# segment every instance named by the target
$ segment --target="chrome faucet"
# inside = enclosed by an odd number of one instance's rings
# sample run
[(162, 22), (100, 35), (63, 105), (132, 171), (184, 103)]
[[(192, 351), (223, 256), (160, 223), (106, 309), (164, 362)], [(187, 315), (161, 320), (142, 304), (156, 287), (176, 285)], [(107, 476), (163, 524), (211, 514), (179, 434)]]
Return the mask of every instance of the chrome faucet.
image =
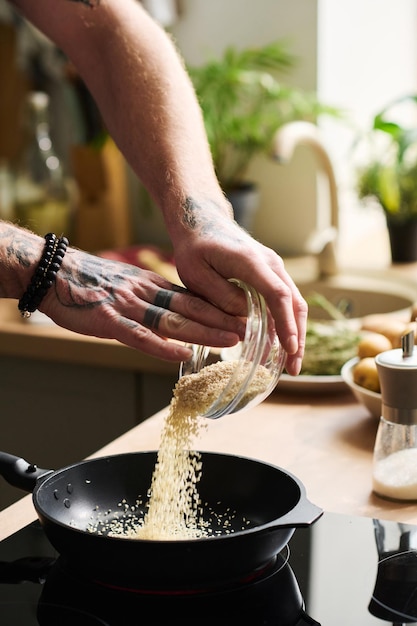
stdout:
[(306, 251), (317, 258), (320, 277), (332, 276), (338, 273), (338, 266), (336, 249), (339, 221), (339, 207), (336, 180), (333, 166), (330, 157), (321, 140), (318, 127), (310, 122), (296, 121), (287, 124), (280, 128), (275, 135), (272, 147), (272, 157), (279, 163), (283, 164), (291, 161), (294, 152), (297, 147), (303, 145), (311, 149), (316, 157), (318, 165), (327, 178), (329, 191), (330, 213), (329, 224), (325, 228), (316, 230), (309, 239), (306, 245)]

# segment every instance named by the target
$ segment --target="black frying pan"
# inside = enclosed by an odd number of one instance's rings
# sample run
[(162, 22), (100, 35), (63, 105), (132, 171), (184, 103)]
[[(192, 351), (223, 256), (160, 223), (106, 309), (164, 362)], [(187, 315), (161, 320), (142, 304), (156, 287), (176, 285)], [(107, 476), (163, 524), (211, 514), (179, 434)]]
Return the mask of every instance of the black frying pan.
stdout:
[[(310, 525), (321, 516), (322, 510), (307, 500), (303, 484), (293, 475), (275, 466), (247, 458), (206, 452), (202, 453), (203, 469), (199, 489), (202, 502), (221, 513), (228, 508), (235, 511), (234, 532), (201, 539), (163, 541), (138, 540), (102, 535), (89, 531), (88, 527), (97, 512), (119, 511), (118, 503), (124, 498), (133, 504), (139, 495), (145, 496), (149, 488), (156, 459), (156, 451), (119, 455), (85, 461), (57, 471), (42, 470), (13, 455), (0, 452), (0, 473), (10, 483), (27, 491), (33, 491), (33, 503), (49, 540), (70, 566), (96, 580), (125, 586), (138, 585), (149, 587), (178, 588), (218, 584), (220, 580), (240, 579), (268, 563), (287, 543), (297, 527)], [(243, 519), (251, 521), (242, 531)]]

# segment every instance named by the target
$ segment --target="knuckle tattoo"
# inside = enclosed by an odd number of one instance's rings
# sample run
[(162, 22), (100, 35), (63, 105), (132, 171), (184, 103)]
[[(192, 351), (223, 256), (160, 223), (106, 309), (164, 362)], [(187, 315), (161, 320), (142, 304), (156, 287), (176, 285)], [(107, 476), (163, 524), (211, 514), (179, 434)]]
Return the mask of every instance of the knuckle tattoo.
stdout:
[(144, 317), (144, 324), (148, 327), (152, 329), (158, 329), (160, 322), (162, 316), (165, 310), (152, 304), (147, 307)]
[(160, 289), (157, 293), (154, 300), (154, 304), (156, 307), (160, 307), (160, 308), (169, 310), (172, 298), (175, 292), (164, 289)]

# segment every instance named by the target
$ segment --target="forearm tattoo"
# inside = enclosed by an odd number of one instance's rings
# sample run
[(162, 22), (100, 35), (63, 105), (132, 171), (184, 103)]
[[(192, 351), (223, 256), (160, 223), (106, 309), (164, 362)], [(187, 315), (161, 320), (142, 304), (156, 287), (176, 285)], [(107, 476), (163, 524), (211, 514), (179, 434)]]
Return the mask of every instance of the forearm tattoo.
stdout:
[(32, 267), (35, 268), (40, 259), (39, 249), (34, 244), (33, 240), (26, 231), (17, 229), (13, 226), (9, 226), (7, 223), (1, 222), (0, 225), (0, 297), (20, 297), (19, 290), (25, 288), (30, 279), (30, 275), (27, 271)]
[(11, 262), (13, 258), (17, 260), (20, 266), (27, 268), (31, 266), (36, 261), (34, 247), (31, 241), (28, 241), (26, 234), (19, 235), (19, 231), (11, 233), (6, 231), (0, 239), (1, 245), (3, 245), (6, 252), (6, 258)]
[(205, 200), (203, 204), (188, 196), (184, 201), (182, 205), (183, 214), (182, 219), (184, 225), (194, 231), (199, 230), (204, 236), (217, 238), (224, 235), (219, 229), (219, 216), (224, 220), (224, 210), (217, 203), (210, 200)]
[(183, 204), (183, 223), (187, 226), (192, 230), (196, 229), (197, 224), (196, 213), (196, 209), (200, 208), (192, 198), (187, 197)]

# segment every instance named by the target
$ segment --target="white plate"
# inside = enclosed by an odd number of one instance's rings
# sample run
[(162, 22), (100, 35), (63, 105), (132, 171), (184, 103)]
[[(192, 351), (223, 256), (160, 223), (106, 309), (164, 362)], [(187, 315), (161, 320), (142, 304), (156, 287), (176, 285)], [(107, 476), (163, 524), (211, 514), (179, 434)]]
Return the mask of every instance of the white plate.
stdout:
[(287, 374), (282, 374), (277, 386), (277, 391), (281, 391), (306, 394), (313, 393), (326, 393), (324, 394), (346, 392), (348, 388), (341, 375), (321, 376), (305, 375), (301, 375), (294, 377)]

